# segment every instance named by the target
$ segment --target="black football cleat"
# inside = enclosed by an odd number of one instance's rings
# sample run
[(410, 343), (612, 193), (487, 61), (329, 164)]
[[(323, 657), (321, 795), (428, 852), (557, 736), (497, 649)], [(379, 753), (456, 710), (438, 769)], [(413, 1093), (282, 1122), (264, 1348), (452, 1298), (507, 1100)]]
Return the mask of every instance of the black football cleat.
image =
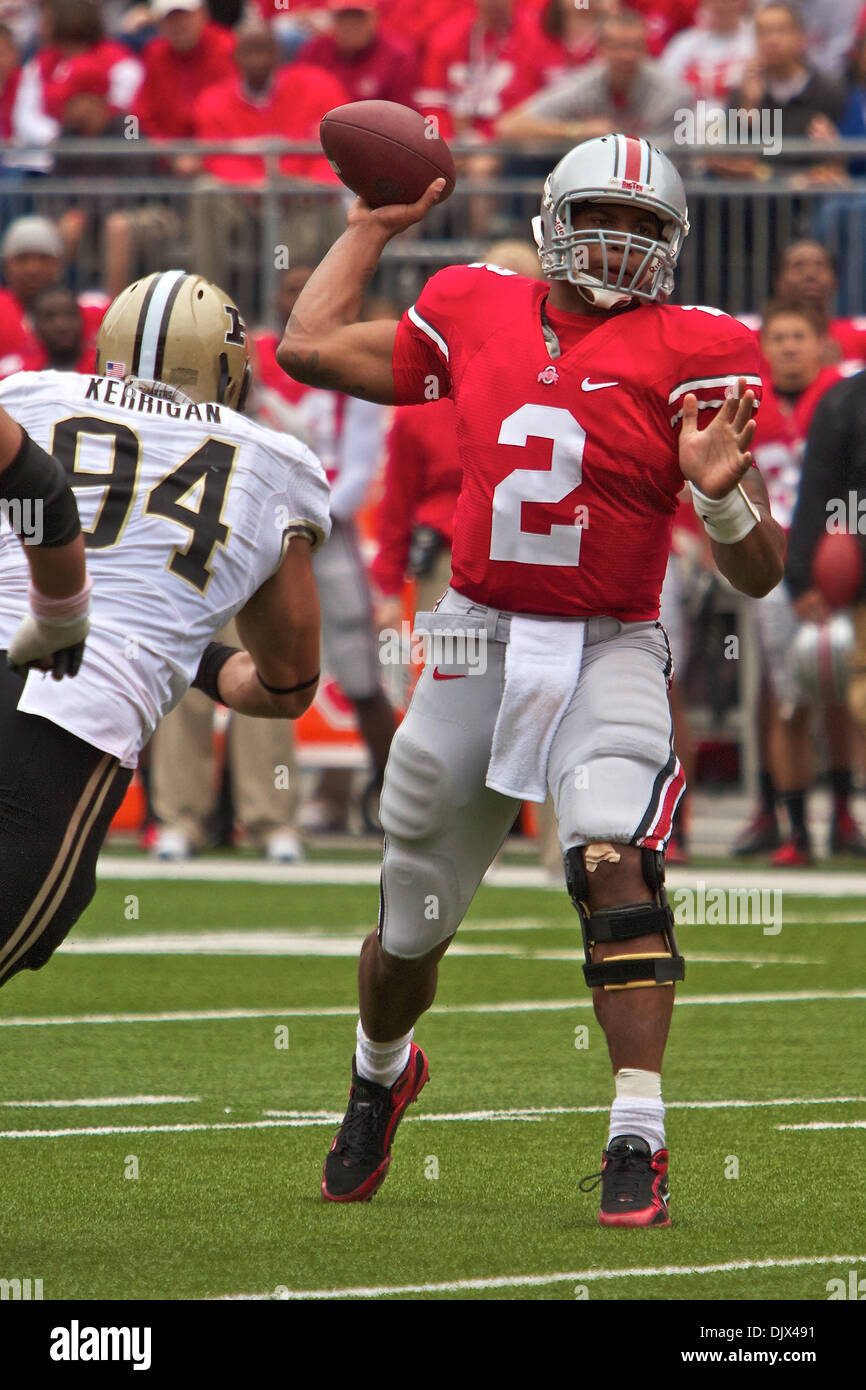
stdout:
[(321, 1187), (323, 1199), (334, 1202), (369, 1201), (384, 1181), (391, 1162), (391, 1147), (394, 1135), (405, 1110), (417, 1097), (429, 1078), (429, 1068), (425, 1054), (413, 1042), (408, 1064), (396, 1082), (389, 1088), (359, 1077), (353, 1056), (352, 1071), (353, 1079), (347, 1112), (325, 1161)]
[(590, 1192), (601, 1182), (602, 1194), (598, 1222), (604, 1226), (650, 1227), (670, 1225), (668, 1179), (668, 1151), (664, 1148), (652, 1154), (648, 1143), (636, 1135), (621, 1135), (613, 1139), (604, 1154), (602, 1172), (580, 1180), (580, 1191)]
[(781, 846), (781, 839), (777, 820), (775, 814), (760, 810), (739, 835), (731, 850), (733, 856), (740, 857), (771, 852)]
[(832, 823), (829, 844), (829, 853), (833, 856), (866, 857), (866, 841), (853, 817), (846, 810), (835, 813)]

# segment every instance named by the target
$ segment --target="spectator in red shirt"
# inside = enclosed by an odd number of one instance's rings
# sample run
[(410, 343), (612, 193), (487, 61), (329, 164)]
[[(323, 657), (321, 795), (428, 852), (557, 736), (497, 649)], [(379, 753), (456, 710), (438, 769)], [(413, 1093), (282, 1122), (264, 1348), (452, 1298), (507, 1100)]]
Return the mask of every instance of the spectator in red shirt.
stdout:
[[(30, 316), (30, 310), (38, 294), (59, 281), (64, 268), (64, 247), (59, 229), (53, 222), (41, 217), (24, 217), (13, 222), (5, 233), (0, 250), (6, 284), (0, 293), (0, 377), (23, 369), (25, 359), (39, 349)], [(78, 302), (83, 315), (85, 347), (94, 350), (99, 326), (109, 303), (107, 296), (91, 293), (80, 295)]]
[(600, 22), (605, 15), (616, 11), (619, 0), (598, 0), (591, 6), (576, 6), (573, 0), (547, 0), (539, 16), (540, 27), (550, 44), (549, 57), (544, 70), (544, 85), (548, 84), (565, 75), (568, 71), (595, 60), (599, 54)]
[(432, 35), (439, 33), (444, 25), (459, 16), (474, 13), (474, 0), (414, 0), (411, 5), (405, 0), (378, 0), (381, 27), (383, 32), (409, 43), (420, 59), (428, 46)]
[(33, 300), (31, 313), (37, 348), (26, 356), (23, 369), (29, 371), (50, 370), (90, 373), (95, 369), (95, 347), (86, 347), (84, 339), (84, 320), (80, 305), (73, 291), (59, 283), (40, 291)]
[(636, 11), (643, 15), (647, 23), (647, 47), (651, 57), (658, 57), (674, 35), (685, 29), (694, 25), (700, 0), (626, 0), (624, 8)]
[[(328, 110), (347, 101), (345, 89), (337, 79), (320, 68), (302, 63), (281, 66), (279, 47), (268, 26), (253, 21), (239, 33), (236, 52), (237, 72), (232, 78), (202, 93), (195, 106), (195, 133), (202, 140), (280, 137), (302, 141), (317, 141), (319, 122)], [(204, 161), (205, 168), (221, 181), (263, 183), (266, 176), (264, 159), (258, 155), (209, 155)], [(337, 180), (324, 155), (284, 155), (279, 160), (281, 174), (332, 183)]]
[(302, 48), (298, 56), (300, 62), (320, 66), (338, 78), (346, 89), (350, 101), (373, 99), (387, 100), (410, 106), (414, 105), (414, 94), (418, 80), (418, 63), (412, 48), (397, 37), (384, 34), (380, 29), (378, 0), (330, 0), (329, 9), (333, 14), (331, 32), (316, 38)]
[(36, 56), (42, 78), (44, 109), (52, 121), (61, 122), (69, 91), (79, 84), (82, 70), (89, 74), (98, 71), (106, 78), (108, 103), (117, 111), (129, 112), (133, 104), (143, 77), (142, 65), (124, 45), (105, 35), (100, 7), (96, 0), (51, 0), (49, 10), (52, 41), (49, 47), (40, 51)]
[(486, 139), (493, 137), (495, 123), (502, 114), (543, 86), (550, 49), (539, 27), (536, 12), (517, 6), (513, 0), (478, 0), (472, 13), (460, 13), (431, 38), (422, 70), (422, 85), (416, 97), (424, 112), (437, 115), (441, 136)]
[(145, 75), (137, 106), (142, 134), (150, 138), (176, 139), (191, 138), (195, 135), (194, 110), (196, 99), (207, 88), (231, 78), (235, 70), (233, 60), (235, 37), (230, 31), (211, 23), (202, 0), (153, 0), (152, 14), (159, 22), (160, 34), (146, 45), (143, 52)]
[[(23, 68), (12, 110), (12, 128), (15, 139), (25, 145), (47, 145), (57, 138), (69, 83), (76, 81), (81, 65), (89, 69), (98, 68), (107, 78), (109, 103), (117, 111), (129, 112), (133, 107), (143, 74), (142, 65), (124, 45), (105, 37), (100, 8), (96, 0), (44, 0), (42, 14), (44, 44)], [(40, 160), (31, 160), (29, 166), (46, 172), (52, 165), (48, 155)]]
[(21, 75), (20, 58), (13, 34), (8, 25), (0, 23), (0, 138), (4, 141), (11, 139), (12, 129), (12, 110)]

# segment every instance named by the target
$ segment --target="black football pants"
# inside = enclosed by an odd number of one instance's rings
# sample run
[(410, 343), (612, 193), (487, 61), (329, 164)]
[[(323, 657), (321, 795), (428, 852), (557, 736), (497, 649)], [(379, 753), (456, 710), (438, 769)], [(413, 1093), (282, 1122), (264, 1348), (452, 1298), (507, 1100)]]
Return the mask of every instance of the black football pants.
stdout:
[(5, 651), (0, 651), (0, 985), (22, 969), (39, 969), (60, 944), (94, 896), (96, 859), (110, 825), (133, 775), (115, 757), (91, 746), (47, 719), (18, 711), (24, 681), (8, 669)]

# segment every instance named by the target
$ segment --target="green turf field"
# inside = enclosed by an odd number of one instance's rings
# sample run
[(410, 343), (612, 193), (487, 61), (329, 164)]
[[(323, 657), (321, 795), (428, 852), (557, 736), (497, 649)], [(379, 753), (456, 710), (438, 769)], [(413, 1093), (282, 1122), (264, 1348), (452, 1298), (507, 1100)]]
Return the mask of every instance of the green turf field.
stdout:
[(17, 976), (0, 997), (0, 1146), (4, 1213), (1, 1278), (42, 1278), (45, 1299), (186, 1299), (360, 1292), (400, 1298), (827, 1300), (829, 1279), (866, 1276), (862, 1157), (866, 1107), (862, 1030), (866, 989), (866, 898), (835, 897), (830, 875), (824, 898), (785, 897), (782, 930), (766, 933), (761, 925), (680, 925), (680, 946), (690, 962), (674, 1017), (665, 1073), (673, 1226), (661, 1231), (610, 1231), (596, 1226), (597, 1196), (578, 1192), (578, 1179), (599, 1170), (612, 1086), (606, 1049), (581, 978), (578, 923), (564, 893), (484, 886), (441, 972), (438, 1002), (415, 1034), (430, 1057), (431, 1081), (400, 1127), (389, 1178), (372, 1203), (345, 1207), (323, 1203), (318, 1192), (322, 1160), (346, 1103), (354, 1038), (356, 951), (377, 910), (375, 886), (106, 880), (69, 945), (42, 973)]

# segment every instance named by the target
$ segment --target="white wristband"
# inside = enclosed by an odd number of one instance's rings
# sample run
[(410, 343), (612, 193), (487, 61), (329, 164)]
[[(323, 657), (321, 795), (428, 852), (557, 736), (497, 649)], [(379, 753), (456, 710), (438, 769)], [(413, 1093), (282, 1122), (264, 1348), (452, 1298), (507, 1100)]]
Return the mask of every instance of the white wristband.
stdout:
[(740, 485), (720, 499), (707, 498), (693, 483), (689, 483), (695, 510), (711, 539), (722, 544), (735, 544), (743, 539), (761, 520), (761, 516)]

